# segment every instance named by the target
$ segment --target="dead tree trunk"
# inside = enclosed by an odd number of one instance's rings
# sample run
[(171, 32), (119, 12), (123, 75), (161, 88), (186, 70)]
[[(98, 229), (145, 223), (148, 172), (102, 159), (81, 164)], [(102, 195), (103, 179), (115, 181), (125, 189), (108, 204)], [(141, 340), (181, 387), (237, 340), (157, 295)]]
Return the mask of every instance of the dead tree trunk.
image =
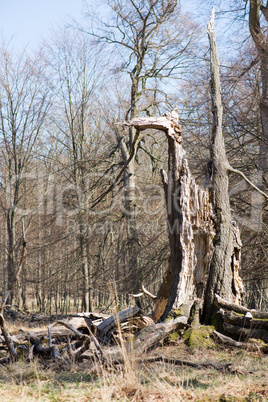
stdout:
[(268, 196), (247, 179), (243, 173), (231, 167), (227, 159), (222, 130), (222, 111), (219, 66), (214, 28), (214, 9), (208, 27), (211, 55), (211, 89), (213, 122), (211, 144), (211, 159), (208, 165), (209, 177), (209, 187), (205, 190), (201, 189), (195, 182), (190, 171), (181, 142), (181, 128), (178, 122), (178, 114), (176, 109), (162, 117), (154, 118), (137, 118), (123, 124), (135, 126), (137, 132), (151, 128), (158, 129), (165, 132), (168, 140), (168, 150), (169, 154), (168, 173), (162, 171), (162, 179), (166, 196), (168, 230), (170, 250), (170, 261), (161, 286), (157, 295), (155, 311), (153, 317), (156, 322), (162, 315), (164, 319), (171, 309), (176, 309), (185, 303), (190, 304), (197, 298), (202, 300), (200, 311), (203, 322), (210, 323), (213, 312), (215, 293), (230, 303), (241, 304), (244, 288), (239, 273), (240, 266), (241, 244), (239, 230), (231, 216), (228, 190), (229, 182), (229, 173), (235, 173), (243, 177), (246, 182), (268, 199)]
[(239, 268), (241, 243), (238, 230), (232, 223), (228, 190), (229, 186), (229, 164), (226, 155), (225, 147), (222, 130), (222, 111), (219, 64), (214, 28), (214, 11), (207, 29), (210, 45), (211, 92), (213, 121), (212, 126), (211, 165), (212, 167), (210, 192), (214, 215), (214, 229), (215, 227), (214, 248), (210, 268), (205, 297), (205, 301), (203, 313), (204, 322), (209, 323), (212, 313), (215, 292), (227, 300), (240, 303), (242, 287), (236, 272)]

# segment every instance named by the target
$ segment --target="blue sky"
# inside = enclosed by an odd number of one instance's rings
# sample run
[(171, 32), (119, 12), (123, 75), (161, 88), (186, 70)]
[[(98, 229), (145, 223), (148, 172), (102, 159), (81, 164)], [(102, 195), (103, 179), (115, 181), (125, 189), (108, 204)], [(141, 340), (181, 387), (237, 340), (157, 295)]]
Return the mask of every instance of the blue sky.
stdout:
[(68, 21), (71, 17), (77, 20), (82, 20), (82, 12), (84, 0), (0, 0), (0, 34), (5, 40), (7, 43), (12, 37), (12, 47), (22, 51), (26, 46), (29, 48), (33, 48), (37, 46), (43, 38), (46, 38), (51, 30), (51, 28)]

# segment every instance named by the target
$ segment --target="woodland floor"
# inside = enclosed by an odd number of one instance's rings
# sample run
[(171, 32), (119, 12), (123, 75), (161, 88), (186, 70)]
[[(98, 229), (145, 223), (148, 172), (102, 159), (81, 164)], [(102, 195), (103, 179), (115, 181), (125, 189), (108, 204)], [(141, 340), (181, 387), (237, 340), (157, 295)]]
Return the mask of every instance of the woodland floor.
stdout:
[[(210, 349), (191, 349), (180, 339), (162, 344), (144, 357), (157, 356), (171, 357), (198, 363), (212, 363), (219, 366), (223, 364), (230, 363), (229, 369), (224, 372), (212, 368), (204, 369), (176, 366), (162, 362), (152, 363), (136, 363), (126, 360), (122, 372), (117, 373), (106, 370), (95, 364), (88, 361), (63, 367), (57, 364), (37, 360), (31, 363), (22, 360), (16, 363), (0, 367), (0, 397), (5, 401), (147, 401), (268, 401), (268, 355), (264, 355), (260, 352), (252, 353), (243, 350), (229, 349), (216, 345)], [(14, 326), (12, 333), (16, 332)]]

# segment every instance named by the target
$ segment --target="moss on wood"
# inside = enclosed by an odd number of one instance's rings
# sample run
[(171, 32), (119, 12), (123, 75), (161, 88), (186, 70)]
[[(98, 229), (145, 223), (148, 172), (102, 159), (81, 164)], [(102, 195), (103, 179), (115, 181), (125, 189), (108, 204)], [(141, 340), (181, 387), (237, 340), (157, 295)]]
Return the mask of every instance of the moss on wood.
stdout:
[(212, 326), (201, 326), (197, 329), (189, 328), (184, 332), (183, 336), (186, 341), (187, 345), (192, 349), (212, 349), (216, 346), (211, 337), (215, 328)]

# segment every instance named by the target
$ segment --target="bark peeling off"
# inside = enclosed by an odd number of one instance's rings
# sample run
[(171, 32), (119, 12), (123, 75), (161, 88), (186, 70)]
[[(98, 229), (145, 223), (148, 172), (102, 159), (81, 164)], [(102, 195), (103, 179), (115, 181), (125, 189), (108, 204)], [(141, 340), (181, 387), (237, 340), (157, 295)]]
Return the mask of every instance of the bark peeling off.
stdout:
[(241, 305), (242, 301), (242, 297), (245, 292), (244, 286), (241, 278), (239, 274), (241, 258), (241, 254), (242, 242), (240, 237), (240, 233), (239, 229), (234, 221), (233, 222), (233, 247), (232, 262), (233, 280), (233, 284), (232, 303), (234, 303), (238, 305)]
[(241, 248), (241, 242), (238, 228), (232, 220), (228, 194), (228, 180), (227, 161), (221, 126), (222, 110), (220, 92), (217, 54), (212, 52), (217, 67), (212, 70), (212, 82), (214, 121), (214, 130), (212, 140), (212, 185), (206, 190), (201, 189), (196, 183), (190, 171), (181, 142), (181, 128), (178, 122), (178, 115), (176, 110), (164, 116), (147, 118), (141, 117), (122, 124), (125, 125), (132, 125), (139, 131), (152, 128), (164, 131), (168, 140), (168, 173), (161, 171), (167, 207), (167, 217), (170, 252), (169, 264), (157, 296), (155, 310), (153, 314), (154, 321), (166, 318), (171, 309), (177, 309), (182, 305), (193, 301), (197, 298), (203, 300), (203, 315), (208, 322), (211, 318), (215, 292), (228, 300), (240, 304), (243, 292), (243, 285), (239, 275)]
[(174, 267), (179, 273), (179, 279), (175, 299), (173, 304), (173, 308), (177, 308), (182, 304), (197, 297), (202, 299), (204, 292), (208, 274), (209, 263), (212, 255), (214, 234), (213, 223), (211, 219), (212, 210), (209, 200), (209, 192), (201, 189), (195, 182), (189, 169), (187, 160), (183, 159), (182, 170), (180, 178), (180, 192), (179, 211), (181, 223), (179, 240), (181, 244), (182, 256), (181, 267)]

